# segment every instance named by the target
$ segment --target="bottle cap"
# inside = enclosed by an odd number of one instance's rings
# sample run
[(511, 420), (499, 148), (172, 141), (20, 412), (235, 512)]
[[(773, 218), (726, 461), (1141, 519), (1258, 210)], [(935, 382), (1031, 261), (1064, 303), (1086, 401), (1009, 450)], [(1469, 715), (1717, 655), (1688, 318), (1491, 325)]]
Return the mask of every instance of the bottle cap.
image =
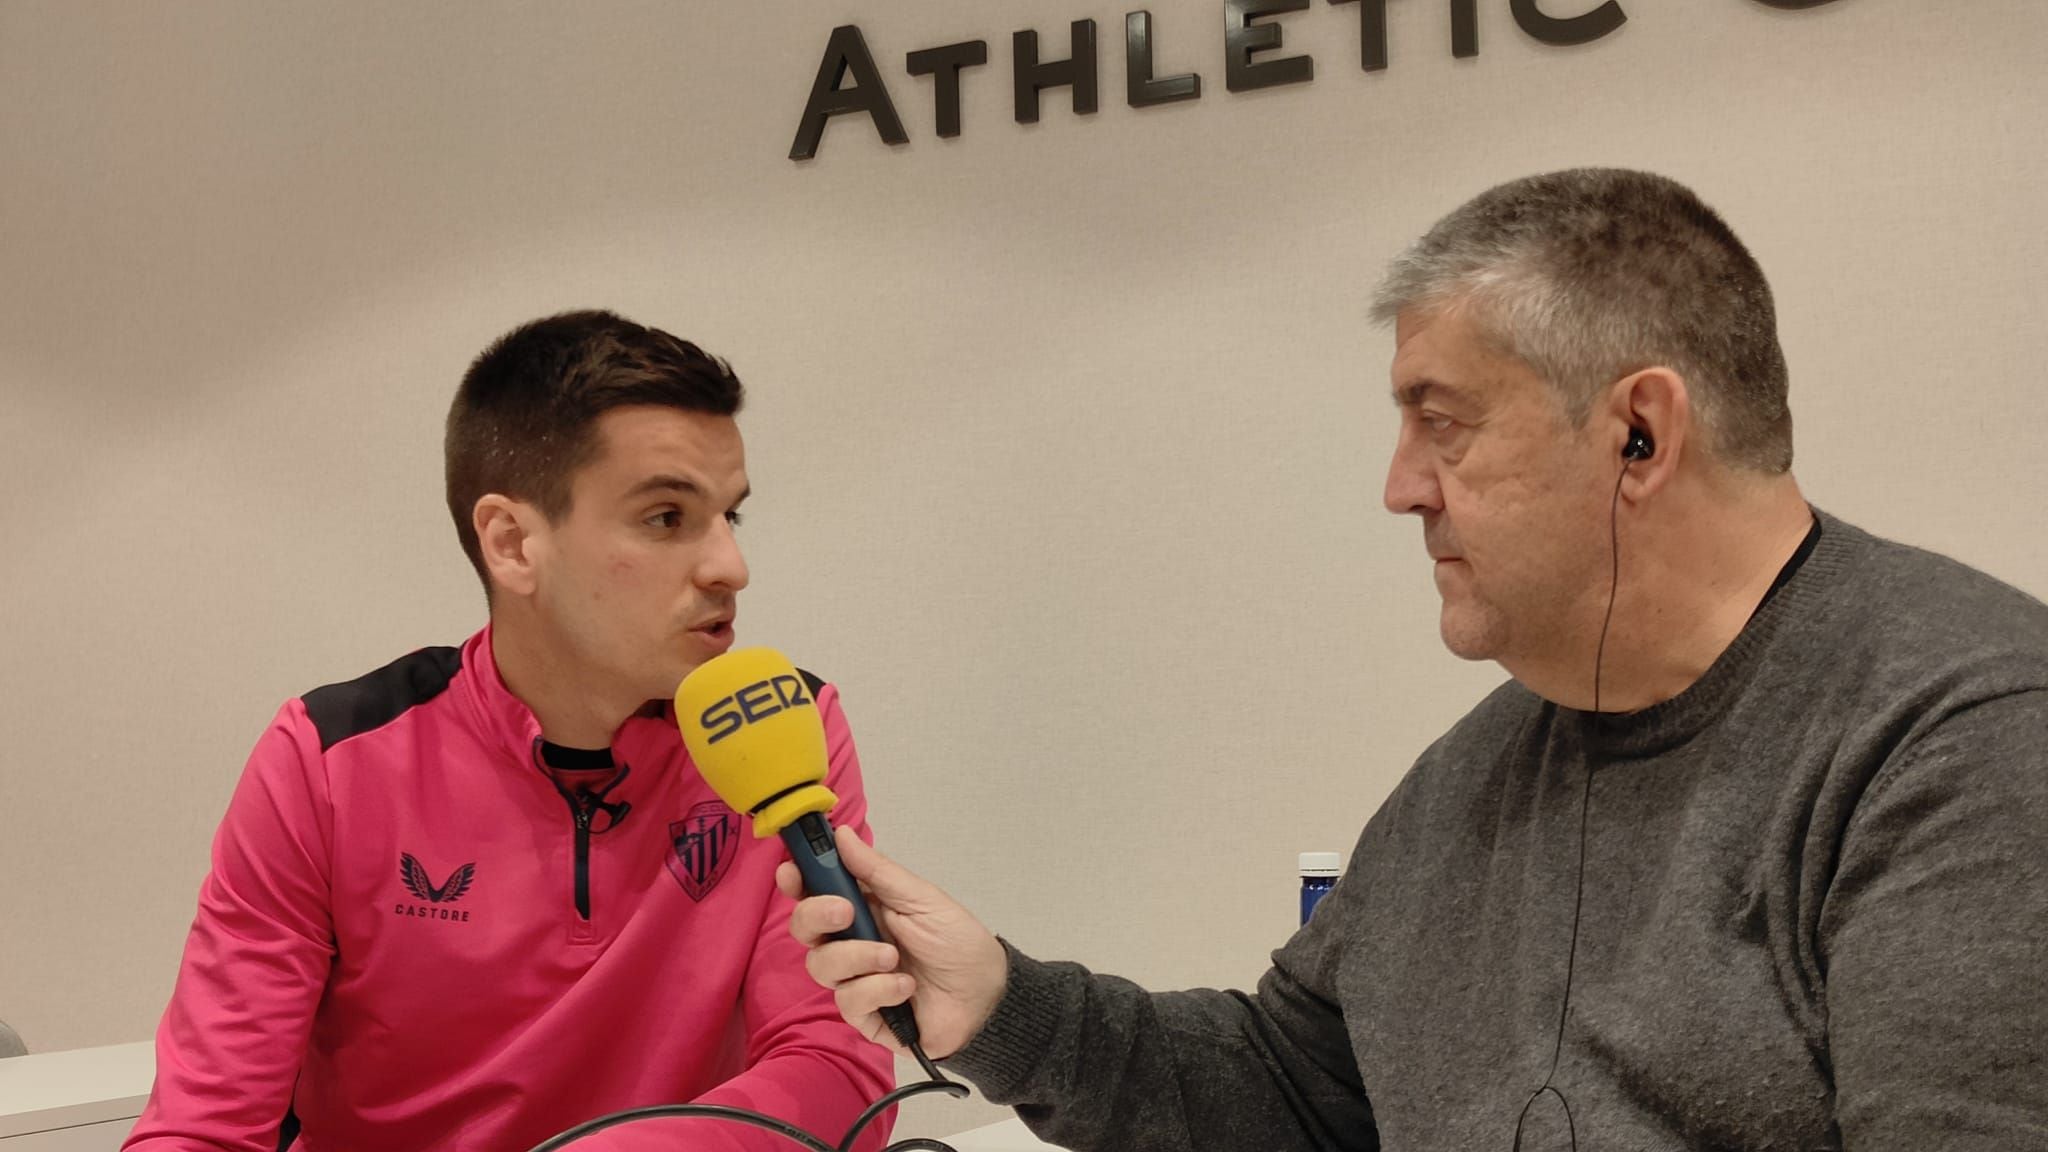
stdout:
[(1341, 854), (1333, 852), (1305, 852), (1298, 855), (1298, 867), (1302, 876), (1335, 877), (1340, 875), (1342, 864)]

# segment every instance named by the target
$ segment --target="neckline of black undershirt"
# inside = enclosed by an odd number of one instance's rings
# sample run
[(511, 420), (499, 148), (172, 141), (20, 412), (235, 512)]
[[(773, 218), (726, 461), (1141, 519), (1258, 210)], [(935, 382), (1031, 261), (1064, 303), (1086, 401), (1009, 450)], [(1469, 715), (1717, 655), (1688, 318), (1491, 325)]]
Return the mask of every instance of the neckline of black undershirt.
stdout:
[(586, 749), (560, 745), (544, 740), (540, 744), (540, 756), (543, 763), (550, 768), (563, 771), (601, 771), (614, 769), (616, 765), (610, 748)]
[(1813, 552), (1822, 535), (1822, 525), (1819, 517), (1815, 516), (1809, 529), (1799, 546), (1781, 569), (1753, 611), (1752, 618), (1788, 583)]

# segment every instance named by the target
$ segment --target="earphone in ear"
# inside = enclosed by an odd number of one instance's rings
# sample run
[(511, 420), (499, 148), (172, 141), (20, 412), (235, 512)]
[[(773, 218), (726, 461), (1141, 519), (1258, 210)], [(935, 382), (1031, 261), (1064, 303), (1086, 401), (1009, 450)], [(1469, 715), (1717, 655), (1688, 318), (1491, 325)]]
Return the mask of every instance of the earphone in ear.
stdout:
[(1624, 447), (1622, 455), (1625, 460), (1634, 461), (1650, 459), (1654, 452), (1654, 444), (1647, 432), (1638, 428), (1632, 428), (1627, 442)]

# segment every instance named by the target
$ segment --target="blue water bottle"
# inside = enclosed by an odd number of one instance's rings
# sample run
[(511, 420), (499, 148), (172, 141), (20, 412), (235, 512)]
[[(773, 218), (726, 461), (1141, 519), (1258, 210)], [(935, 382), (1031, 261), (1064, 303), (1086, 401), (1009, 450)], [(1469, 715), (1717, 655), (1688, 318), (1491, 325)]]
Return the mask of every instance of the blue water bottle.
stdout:
[(1334, 852), (1306, 852), (1299, 854), (1298, 863), (1301, 881), (1300, 902), (1301, 924), (1306, 925), (1318, 902), (1334, 887), (1341, 870), (1341, 855)]

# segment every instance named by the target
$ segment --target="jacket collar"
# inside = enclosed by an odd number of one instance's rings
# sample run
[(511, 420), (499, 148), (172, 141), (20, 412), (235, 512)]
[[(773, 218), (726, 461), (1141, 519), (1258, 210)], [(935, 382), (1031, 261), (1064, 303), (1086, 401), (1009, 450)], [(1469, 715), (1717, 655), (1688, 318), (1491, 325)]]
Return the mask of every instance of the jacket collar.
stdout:
[[(462, 648), (463, 682), (462, 696), (471, 718), (487, 741), (523, 768), (532, 767), (541, 731), (536, 715), (505, 685), (493, 654), (491, 626), (487, 625), (467, 640)], [(616, 762), (623, 763), (653, 760), (671, 745), (680, 744), (680, 734), (670, 717), (672, 706), (657, 699), (627, 719), (614, 735), (612, 745)]]
[(487, 742), (500, 749), (514, 762), (524, 767), (531, 763), (542, 733), (537, 718), (526, 704), (511, 692), (502, 679), (492, 650), (492, 628), (487, 625), (462, 645), (462, 664), (465, 671), (463, 697), (471, 718)]

